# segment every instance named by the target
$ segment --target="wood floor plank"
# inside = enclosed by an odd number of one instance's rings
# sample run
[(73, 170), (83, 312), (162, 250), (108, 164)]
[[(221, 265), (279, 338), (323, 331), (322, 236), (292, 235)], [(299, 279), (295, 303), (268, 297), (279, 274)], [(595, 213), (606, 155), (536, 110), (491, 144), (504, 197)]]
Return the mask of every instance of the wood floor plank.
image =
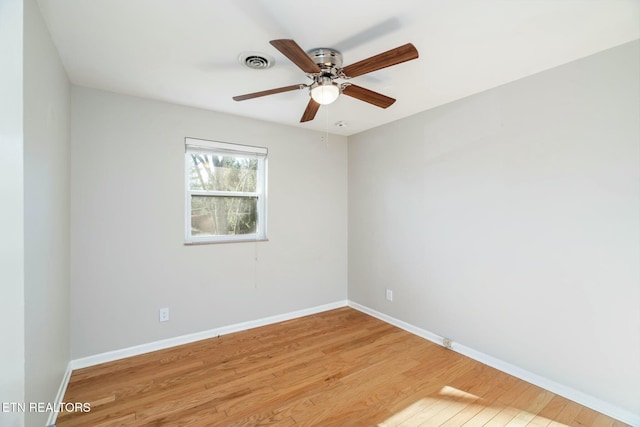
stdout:
[(523, 395), (528, 395), (528, 393), (531, 389), (533, 385), (526, 383), (516, 383), (512, 388), (501, 394), (498, 398), (490, 407), (492, 410), (493, 416), (481, 425), (489, 427), (505, 426), (516, 416), (517, 410), (515, 405), (518, 398)]
[(507, 425), (509, 427), (524, 427), (529, 424), (530, 421), (535, 418), (540, 411), (549, 403), (554, 396), (554, 394), (546, 390), (535, 387), (537, 391), (536, 395), (525, 401), (519, 402), (519, 411), (516, 415)]
[(595, 419), (599, 414), (599, 413), (588, 408), (584, 407), (580, 409), (580, 410), (574, 419), (572, 424), (578, 427), (588, 427), (592, 426)]
[(352, 425), (355, 421), (363, 422), (373, 413), (386, 412), (388, 404), (400, 394), (401, 388), (405, 386), (405, 379), (398, 375), (388, 374), (397, 371), (397, 365), (403, 362), (397, 360), (393, 363), (384, 365), (384, 369), (381, 369), (384, 362), (379, 362), (343, 376), (336, 382), (329, 387), (325, 393), (316, 393), (311, 399), (314, 404), (314, 414), (310, 417), (304, 417), (300, 416), (295, 418), (305, 425), (316, 425), (320, 423), (339, 424), (340, 420), (344, 421), (351, 420)]
[(572, 401), (568, 401), (567, 403), (557, 416), (550, 422), (549, 427), (561, 427), (565, 426), (572, 425), (573, 421), (579, 412), (582, 408), (580, 405)]
[(543, 426), (590, 425), (620, 426), (618, 421), (418, 337), (350, 308), (343, 308), (300, 318), (74, 371), (65, 395), (64, 402), (91, 402), (91, 412), (60, 413), (56, 425), (60, 427), (77, 426), (259, 426), (443, 426), (516, 425)]
[(488, 406), (492, 404), (504, 391), (510, 388), (513, 384), (517, 382), (515, 378), (489, 367), (485, 365), (481, 365), (482, 370), (478, 374), (476, 383), (465, 390), (470, 394), (478, 398), (468, 406), (441, 425), (445, 426), (454, 427), (463, 425), (473, 418)]
[(597, 427), (601, 426), (606, 427), (615, 427), (624, 426), (625, 424), (620, 421), (599, 412), (594, 419), (592, 425), (593, 427)]
[(556, 418), (560, 412), (561, 412), (568, 402), (568, 400), (555, 394), (552, 398), (531, 421), (526, 425), (533, 427), (544, 427), (548, 426), (552, 419)]

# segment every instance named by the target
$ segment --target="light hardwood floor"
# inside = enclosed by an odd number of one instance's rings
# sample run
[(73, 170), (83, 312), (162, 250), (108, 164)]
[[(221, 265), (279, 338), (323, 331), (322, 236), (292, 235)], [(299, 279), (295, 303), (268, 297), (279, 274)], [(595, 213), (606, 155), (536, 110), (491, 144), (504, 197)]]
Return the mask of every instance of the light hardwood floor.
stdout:
[(625, 424), (585, 407), (439, 346), (350, 308), (343, 308), (323, 313), (74, 371), (64, 398), (64, 402), (91, 402), (91, 411), (83, 413), (60, 413), (56, 426), (241, 426), (265, 425), (284, 426), (539, 426), (621, 426)]

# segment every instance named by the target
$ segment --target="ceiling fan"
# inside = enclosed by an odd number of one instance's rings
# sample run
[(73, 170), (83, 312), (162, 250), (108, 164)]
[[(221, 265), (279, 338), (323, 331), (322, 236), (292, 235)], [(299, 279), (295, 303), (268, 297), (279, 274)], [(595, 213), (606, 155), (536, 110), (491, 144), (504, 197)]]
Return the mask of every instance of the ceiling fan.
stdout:
[[(308, 84), (298, 84), (232, 97), (236, 101), (240, 101), (300, 89), (309, 88), (310, 100), (299, 122), (305, 122), (313, 120), (320, 106), (332, 103), (338, 98), (341, 93), (382, 108), (388, 108), (397, 100), (347, 81), (352, 78), (418, 58), (419, 54), (415, 47), (409, 43), (349, 65), (342, 68), (342, 54), (335, 49), (325, 48), (314, 49), (306, 53), (294, 40), (288, 39), (270, 40), (272, 45), (303, 71), (312, 82)], [(348, 80), (340, 83), (335, 80)]]

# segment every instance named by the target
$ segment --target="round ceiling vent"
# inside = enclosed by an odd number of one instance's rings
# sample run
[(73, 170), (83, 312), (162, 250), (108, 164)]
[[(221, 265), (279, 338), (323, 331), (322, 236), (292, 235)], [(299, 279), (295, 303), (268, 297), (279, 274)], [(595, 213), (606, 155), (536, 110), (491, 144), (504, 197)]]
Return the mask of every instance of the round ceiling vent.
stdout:
[(275, 61), (272, 57), (266, 54), (259, 52), (253, 52), (245, 52), (240, 54), (238, 58), (240, 63), (247, 68), (260, 70), (263, 69), (268, 69), (274, 65)]

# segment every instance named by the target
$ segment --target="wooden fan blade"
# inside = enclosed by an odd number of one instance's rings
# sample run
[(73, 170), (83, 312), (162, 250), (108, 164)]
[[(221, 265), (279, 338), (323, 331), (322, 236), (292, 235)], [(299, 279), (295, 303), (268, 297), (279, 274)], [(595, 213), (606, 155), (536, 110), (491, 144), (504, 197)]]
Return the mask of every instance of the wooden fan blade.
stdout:
[(404, 62), (418, 58), (419, 55), (417, 49), (410, 43), (404, 45), (360, 61), (343, 68), (342, 70), (345, 75), (349, 77), (355, 77)]
[(296, 90), (306, 86), (299, 84), (298, 85), (294, 85), (273, 89), (252, 93), (247, 94), (233, 97), (234, 101), (241, 101), (245, 100), (279, 93), (284, 92)]
[(317, 112), (321, 105), (311, 98), (310, 98), (309, 102), (304, 112), (300, 121), (301, 123), (313, 120)]
[(306, 73), (320, 73), (321, 71), (319, 67), (310, 57), (294, 40), (288, 39), (271, 40), (270, 43), (303, 71)]
[(374, 105), (383, 108), (387, 108), (393, 104), (396, 100), (395, 99), (359, 86), (351, 84), (351, 85), (345, 87), (342, 91), (343, 95), (344, 94)]

